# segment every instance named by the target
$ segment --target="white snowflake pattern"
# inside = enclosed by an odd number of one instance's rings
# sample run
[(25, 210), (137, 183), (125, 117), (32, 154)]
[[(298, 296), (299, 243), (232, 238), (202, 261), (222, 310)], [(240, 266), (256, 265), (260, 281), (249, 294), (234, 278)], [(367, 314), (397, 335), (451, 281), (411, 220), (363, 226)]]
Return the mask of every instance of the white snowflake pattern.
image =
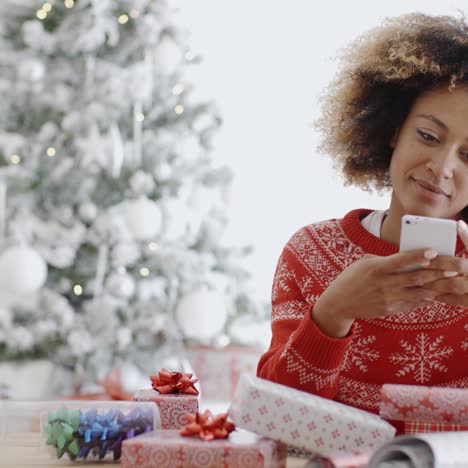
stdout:
[(308, 225), (297, 231), (291, 239), (286, 248), (294, 257), (298, 264), (306, 270), (313, 283), (306, 284), (300, 286), (305, 298), (309, 296), (313, 290), (319, 289), (324, 290), (336, 277), (341, 271), (356, 260), (361, 257), (364, 253), (360, 247), (356, 248), (349, 240), (337, 220), (331, 220)]
[(307, 303), (308, 304), (315, 304), (320, 296), (320, 294), (316, 294), (317, 283), (313, 277), (311, 275), (305, 276), (297, 278), (298, 285), (300, 289), (302, 296)]
[(307, 309), (307, 305), (302, 301), (293, 300), (291, 301), (286, 301), (279, 304), (274, 304), (272, 310), (272, 322), (284, 320), (302, 320), (305, 314)]
[(368, 371), (368, 363), (371, 363), (377, 360), (380, 356), (379, 352), (372, 349), (368, 346), (375, 342), (376, 338), (374, 335), (370, 335), (363, 337), (361, 334), (362, 329), (360, 325), (356, 323), (354, 333), (355, 331), (355, 336), (352, 341), (346, 352), (344, 363), (342, 370), (345, 371), (349, 371), (353, 365), (357, 367), (361, 371), (365, 373)]
[(291, 288), (290, 289), (290, 284), (294, 277), (288, 266), (286, 261), (282, 257), (276, 271), (275, 275), (273, 288), (272, 295), (272, 299), (275, 300), (278, 298), (281, 292), (289, 292)]
[(431, 371), (436, 370), (440, 372), (447, 372), (448, 368), (442, 361), (446, 359), (453, 353), (453, 349), (449, 346), (440, 346), (445, 337), (440, 336), (431, 342), (429, 335), (422, 333), (417, 336), (414, 345), (405, 340), (401, 340), (400, 343), (405, 352), (392, 354), (389, 358), (390, 362), (403, 365), (395, 374), (399, 377), (405, 376), (409, 373), (413, 373), (415, 380), (420, 383), (425, 383), (431, 378)]
[(299, 278), (298, 279), (298, 285), (300, 288), (303, 297), (307, 299), (310, 296), (314, 297), (312, 293), (312, 291), (314, 287), (314, 281), (312, 277), (310, 276), (303, 276)]
[[(462, 350), (468, 350), (468, 339), (466, 339), (462, 342), (461, 346)], [(465, 324), (464, 328), (466, 332), (467, 330), (468, 332), (468, 324)]]

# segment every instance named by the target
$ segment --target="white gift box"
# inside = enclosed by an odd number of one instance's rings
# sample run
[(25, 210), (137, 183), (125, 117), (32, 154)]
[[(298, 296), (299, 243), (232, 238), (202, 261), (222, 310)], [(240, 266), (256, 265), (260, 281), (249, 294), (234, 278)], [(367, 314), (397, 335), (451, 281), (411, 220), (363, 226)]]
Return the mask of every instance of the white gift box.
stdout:
[(326, 456), (346, 451), (353, 454), (367, 453), (376, 449), (393, 438), (396, 431), (394, 427), (378, 416), (362, 410), (247, 374), (243, 374), (239, 380), (234, 397), (229, 410), (229, 415), (236, 425), (270, 438)]

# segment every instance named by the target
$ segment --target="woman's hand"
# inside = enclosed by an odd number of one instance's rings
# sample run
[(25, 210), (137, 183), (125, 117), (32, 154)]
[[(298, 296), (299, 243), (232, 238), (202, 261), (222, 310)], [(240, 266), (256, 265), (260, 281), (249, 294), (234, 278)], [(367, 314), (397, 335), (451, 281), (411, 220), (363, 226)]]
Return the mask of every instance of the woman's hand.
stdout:
[[(436, 299), (438, 302), (442, 302), (454, 305), (459, 305), (468, 306), (468, 259), (458, 257), (446, 256), (442, 256), (432, 260), (429, 268), (448, 271), (453, 271), (453, 277), (449, 279), (439, 280), (428, 286), (433, 290), (438, 291)], [(468, 225), (460, 219), (457, 224), (457, 232), (468, 251)]]
[[(453, 277), (456, 273), (433, 265), (437, 256), (437, 252), (431, 249), (424, 249), (407, 252), (403, 252), (385, 257), (366, 255), (339, 274), (318, 299), (311, 313), (312, 318), (323, 332), (329, 336), (342, 337), (348, 333), (354, 318), (377, 318), (399, 313), (430, 304), (441, 292), (432, 286), (445, 278)], [(419, 267), (424, 267), (413, 271), (407, 271)], [(431, 269), (423, 268), (431, 265)]]

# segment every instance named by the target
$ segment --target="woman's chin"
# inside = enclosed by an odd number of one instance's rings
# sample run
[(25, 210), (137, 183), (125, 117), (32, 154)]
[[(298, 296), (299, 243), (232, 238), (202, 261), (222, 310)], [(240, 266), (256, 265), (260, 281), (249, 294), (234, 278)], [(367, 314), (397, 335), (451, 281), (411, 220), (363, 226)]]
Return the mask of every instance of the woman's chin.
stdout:
[(408, 214), (416, 216), (431, 217), (435, 218), (448, 219), (459, 219), (461, 214), (455, 213), (445, 210), (435, 209), (432, 207), (411, 207), (405, 210), (404, 214)]

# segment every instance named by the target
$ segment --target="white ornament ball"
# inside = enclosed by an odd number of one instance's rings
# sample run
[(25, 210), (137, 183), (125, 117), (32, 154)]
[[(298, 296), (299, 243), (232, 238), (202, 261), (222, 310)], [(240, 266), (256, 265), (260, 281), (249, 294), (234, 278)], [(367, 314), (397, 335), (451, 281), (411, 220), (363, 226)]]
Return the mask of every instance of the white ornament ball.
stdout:
[(170, 74), (174, 73), (182, 62), (182, 53), (180, 47), (175, 43), (173, 39), (167, 36), (164, 36), (156, 48), (154, 56), (154, 61), (156, 72), (162, 74)]
[(192, 292), (183, 297), (176, 309), (176, 319), (183, 333), (187, 337), (198, 341), (207, 342), (222, 331), (226, 322), (228, 315), (227, 299), (218, 292), (204, 288), (202, 289)]
[(133, 296), (135, 292), (136, 287), (134, 279), (127, 273), (114, 272), (109, 275), (106, 281), (106, 287), (110, 293), (116, 296), (123, 298), (129, 298)]
[(126, 327), (123, 327), (119, 328), (116, 334), (116, 338), (117, 346), (120, 351), (122, 351), (126, 350), (129, 345), (131, 344), (132, 340), (132, 332), (130, 328)]
[(35, 82), (41, 81), (44, 77), (45, 73), (45, 68), (44, 64), (40, 61), (35, 59), (30, 58), (24, 60), (19, 64), (18, 71), (19, 78), (24, 81)]
[(55, 213), (54, 213), (56, 218), (63, 224), (68, 225), (74, 221), (74, 216), (73, 209), (68, 205), (63, 205), (63, 206), (56, 208)]
[(133, 393), (140, 389), (147, 388), (151, 386), (150, 381), (146, 375), (132, 363), (126, 362), (120, 366), (119, 371), (120, 383), (124, 392), (129, 393)]
[(154, 202), (143, 196), (137, 199), (129, 201), (127, 203), (125, 216), (128, 229), (137, 240), (147, 240), (152, 238), (161, 231), (162, 215), (159, 206)]
[(14, 246), (8, 248), (0, 254), (0, 288), (18, 295), (31, 294), (39, 290), (44, 284), (47, 277), (47, 264), (38, 252), (29, 246)]
[(163, 234), (165, 238), (172, 241), (180, 238), (186, 235), (189, 222), (190, 213), (187, 205), (182, 199), (171, 198), (165, 200), (163, 205), (164, 213), (164, 232)]
[(161, 162), (163, 163), (159, 164), (155, 170), (156, 177), (160, 180), (163, 181), (169, 180), (170, 177), (172, 173), (172, 169), (170, 165), (166, 162)]
[(38, 139), (42, 142), (47, 142), (55, 137), (59, 131), (57, 126), (54, 122), (48, 121), (42, 125), (39, 132), (38, 137)]
[(79, 215), (82, 220), (82, 221), (90, 223), (91, 222), (96, 218), (97, 212), (97, 208), (95, 204), (91, 202), (83, 202), (79, 207)]

